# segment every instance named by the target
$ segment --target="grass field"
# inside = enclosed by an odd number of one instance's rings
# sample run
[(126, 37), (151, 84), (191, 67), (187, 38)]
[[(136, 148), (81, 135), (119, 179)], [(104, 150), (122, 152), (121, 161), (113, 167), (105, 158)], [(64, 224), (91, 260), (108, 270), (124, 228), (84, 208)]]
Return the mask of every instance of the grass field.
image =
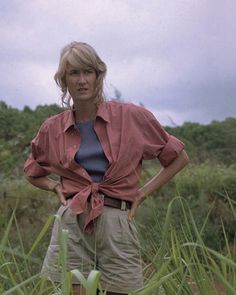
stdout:
[[(133, 293), (139, 295), (149, 294), (186, 295), (196, 294), (205, 295), (236, 294), (236, 258), (235, 223), (236, 219), (235, 202), (235, 168), (215, 167), (214, 171), (206, 165), (195, 167), (190, 167), (160, 192), (158, 198), (150, 198), (143, 203), (136, 216), (136, 223), (141, 241), (145, 284), (144, 288)], [(51, 225), (55, 217), (51, 212), (56, 212), (57, 202), (55, 195), (35, 189), (21, 179), (6, 181), (1, 183), (0, 252), (0, 294), (41, 294), (71, 294), (71, 277), (75, 276), (78, 280), (87, 290), (87, 294), (94, 295), (99, 287), (100, 272), (93, 270), (88, 278), (84, 278), (78, 270), (66, 271), (66, 248), (67, 232), (63, 230), (61, 244), (61, 286), (56, 286), (40, 278), (40, 269), (50, 235)], [(153, 169), (149, 169), (145, 177), (150, 177)]]

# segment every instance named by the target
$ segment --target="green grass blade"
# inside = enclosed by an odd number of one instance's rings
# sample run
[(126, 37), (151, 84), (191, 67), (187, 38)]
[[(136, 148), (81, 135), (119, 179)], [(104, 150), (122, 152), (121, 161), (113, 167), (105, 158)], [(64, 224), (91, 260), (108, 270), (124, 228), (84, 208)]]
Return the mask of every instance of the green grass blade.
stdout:
[(181, 246), (186, 247), (188, 246), (203, 248), (205, 249), (211, 253), (221, 261), (223, 261), (229, 265), (230, 266), (234, 268), (236, 268), (236, 263), (232, 260), (228, 258), (216, 251), (209, 248), (205, 246), (203, 247), (203, 246), (196, 243), (186, 243)]
[(87, 282), (84, 276), (83, 275), (79, 270), (75, 269), (70, 271), (72, 274), (72, 275), (76, 277), (78, 281), (83, 287), (85, 289), (87, 289)]
[(101, 276), (101, 272), (96, 270), (92, 270), (89, 274), (88, 278), (87, 279), (87, 294), (94, 295), (98, 294), (97, 293), (98, 284)]
[(5, 247), (7, 243), (8, 238), (10, 230), (12, 226), (13, 221), (15, 213), (16, 207), (15, 207), (9, 221), (7, 226), (4, 232), (4, 234), (1, 240), (0, 245), (1, 247)]
[(55, 215), (51, 215), (48, 219), (46, 223), (37, 237), (32, 246), (30, 250), (27, 255), (27, 257), (31, 256), (33, 252), (39, 243), (46, 233), (49, 227), (54, 220), (55, 219)]
[[(0, 295), (6, 295), (11, 294), (16, 291), (19, 291), (21, 287), (25, 286), (25, 285), (34, 280), (40, 276), (40, 274), (37, 274), (33, 276), (18, 284), (12, 288), (8, 290), (2, 294)], [(22, 292), (23, 295), (27, 295), (26, 294)]]
[(62, 270), (61, 275), (61, 284), (62, 294), (68, 294), (69, 284), (68, 285), (67, 267), (67, 248), (68, 234), (68, 230), (64, 229), (62, 229), (60, 233), (60, 261)]

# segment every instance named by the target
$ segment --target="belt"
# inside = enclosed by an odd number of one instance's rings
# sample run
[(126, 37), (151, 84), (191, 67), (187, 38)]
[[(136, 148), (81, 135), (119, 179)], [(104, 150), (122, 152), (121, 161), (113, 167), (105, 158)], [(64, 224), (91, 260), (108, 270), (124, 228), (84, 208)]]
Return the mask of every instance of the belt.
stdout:
[(122, 210), (129, 210), (131, 207), (132, 203), (129, 201), (122, 200), (111, 197), (108, 196), (103, 194), (104, 193), (100, 193), (100, 195), (103, 199), (104, 201), (104, 205), (107, 206), (115, 208)]
[[(107, 206), (115, 208), (122, 210), (129, 210), (131, 208), (132, 202), (118, 199), (108, 196), (102, 193), (99, 193), (99, 194), (104, 201), (104, 205)], [(75, 193), (70, 195), (65, 199), (70, 199), (74, 197), (77, 194)]]

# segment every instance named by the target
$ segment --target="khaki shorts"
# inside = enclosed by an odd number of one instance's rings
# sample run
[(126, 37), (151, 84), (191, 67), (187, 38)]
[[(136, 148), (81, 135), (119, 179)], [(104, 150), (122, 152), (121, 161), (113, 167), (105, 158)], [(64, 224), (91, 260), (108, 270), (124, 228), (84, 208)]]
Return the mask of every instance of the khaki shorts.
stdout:
[[(59, 256), (59, 227), (60, 221), (62, 229), (67, 229), (69, 233), (68, 240), (68, 270), (79, 269), (86, 278), (91, 270), (94, 269), (101, 271), (102, 274), (100, 282), (103, 289), (111, 292), (126, 293), (137, 290), (143, 286), (142, 264), (140, 254), (140, 247), (135, 226), (128, 222), (128, 211), (123, 211), (119, 209), (104, 206), (103, 212), (94, 222), (94, 229), (93, 234), (87, 234), (83, 232), (84, 214), (76, 215), (66, 206), (61, 206), (57, 212), (58, 218), (56, 218), (53, 228), (51, 240), (42, 268), (42, 275), (45, 276), (55, 282), (60, 282), (60, 270), (58, 266)], [(79, 284), (75, 277), (72, 284)]]

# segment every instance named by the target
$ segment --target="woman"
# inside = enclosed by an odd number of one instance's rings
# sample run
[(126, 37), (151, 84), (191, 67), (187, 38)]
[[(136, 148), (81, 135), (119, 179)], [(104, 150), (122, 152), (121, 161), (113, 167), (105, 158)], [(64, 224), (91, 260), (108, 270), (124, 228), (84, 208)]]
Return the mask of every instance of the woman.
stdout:
[[(55, 192), (60, 200), (61, 206), (57, 214), (61, 217), (62, 228), (66, 228), (69, 232), (68, 247), (68, 269), (79, 269), (86, 277), (92, 268), (96, 268), (102, 272), (101, 283), (103, 289), (107, 290), (107, 294), (126, 294), (143, 286), (142, 269), (137, 234), (134, 226), (131, 221), (137, 208), (146, 197), (166, 183), (187, 164), (188, 160), (183, 143), (166, 132), (151, 113), (142, 107), (127, 103), (113, 102), (105, 102), (103, 94), (103, 83), (106, 72), (106, 66), (91, 46), (80, 42), (73, 42), (65, 47), (62, 51), (58, 70), (54, 77), (62, 92), (62, 100), (69, 107), (66, 111), (47, 119), (42, 125), (37, 135), (32, 142), (32, 151), (24, 166), (25, 174), (30, 183), (42, 189)], [(42, 272), (55, 282), (60, 282), (60, 272), (57, 266), (59, 249), (58, 242), (58, 221), (56, 220), (53, 229), (51, 241), (43, 265)], [(140, 188), (139, 184), (142, 160), (158, 158), (163, 168), (150, 181)], [(73, 284), (74, 294), (86, 294), (74, 279)], [(55, 181), (47, 177), (52, 173), (60, 176), (60, 181)], [(72, 108), (70, 103), (72, 99)]]

